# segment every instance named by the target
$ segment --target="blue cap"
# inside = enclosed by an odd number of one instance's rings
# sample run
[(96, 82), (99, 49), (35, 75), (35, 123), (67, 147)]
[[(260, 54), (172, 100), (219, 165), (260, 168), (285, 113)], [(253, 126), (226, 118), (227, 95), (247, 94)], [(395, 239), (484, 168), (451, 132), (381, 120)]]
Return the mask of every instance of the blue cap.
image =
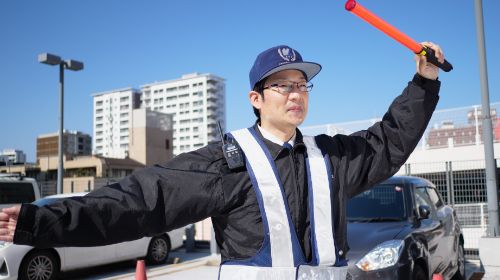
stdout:
[(319, 73), (322, 68), (320, 64), (312, 62), (304, 62), (299, 52), (288, 46), (284, 45), (280, 45), (264, 51), (258, 55), (249, 74), (251, 90), (256, 84), (263, 79), (277, 72), (284, 70), (299, 70), (305, 73), (307, 81), (310, 81), (313, 77)]

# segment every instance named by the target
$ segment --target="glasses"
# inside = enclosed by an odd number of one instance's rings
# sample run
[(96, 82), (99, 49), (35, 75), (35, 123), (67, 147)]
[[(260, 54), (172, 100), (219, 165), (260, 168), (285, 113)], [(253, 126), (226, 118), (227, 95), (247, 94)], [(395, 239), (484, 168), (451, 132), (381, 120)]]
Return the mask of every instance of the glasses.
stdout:
[(280, 82), (278, 83), (272, 84), (265, 87), (262, 89), (270, 89), (277, 92), (284, 94), (288, 94), (292, 92), (295, 85), (299, 91), (302, 92), (309, 92), (313, 89), (313, 84), (309, 82)]

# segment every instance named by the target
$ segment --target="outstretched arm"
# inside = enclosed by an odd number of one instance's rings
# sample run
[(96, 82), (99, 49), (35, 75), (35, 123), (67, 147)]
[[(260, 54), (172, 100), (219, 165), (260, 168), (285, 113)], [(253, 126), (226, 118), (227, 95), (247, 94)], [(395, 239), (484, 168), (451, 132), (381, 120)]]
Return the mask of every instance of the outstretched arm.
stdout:
[[(217, 214), (224, 205), (220, 171), (222, 160), (215, 152), (215, 148), (206, 147), (196, 151), (181, 155), (166, 164), (142, 169), (125, 178), (120, 182), (96, 190), (85, 196), (64, 199), (42, 207), (31, 204), (24, 204), (20, 210), (13, 241), (17, 244), (23, 244), (39, 247), (78, 246), (97, 246), (137, 239), (146, 236), (151, 236), (189, 224)], [(12, 228), (6, 232), (12, 238)]]

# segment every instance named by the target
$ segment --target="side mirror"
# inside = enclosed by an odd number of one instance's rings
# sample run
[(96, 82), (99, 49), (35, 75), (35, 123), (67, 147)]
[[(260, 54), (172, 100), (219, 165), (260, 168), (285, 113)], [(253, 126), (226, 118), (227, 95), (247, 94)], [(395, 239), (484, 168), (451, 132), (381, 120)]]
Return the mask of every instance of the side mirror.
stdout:
[(419, 215), (419, 219), (428, 219), (430, 215), (431, 211), (430, 207), (426, 205), (420, 205), (418, 209)]

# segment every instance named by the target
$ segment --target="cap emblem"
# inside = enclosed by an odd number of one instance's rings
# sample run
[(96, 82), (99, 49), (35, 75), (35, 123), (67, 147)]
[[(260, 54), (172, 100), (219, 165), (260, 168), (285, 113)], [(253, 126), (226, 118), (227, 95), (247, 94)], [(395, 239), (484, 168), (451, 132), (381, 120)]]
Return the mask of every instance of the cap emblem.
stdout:
[(293, 49), (287, 48), (280, 48), (279, 47), (278, 52), (282, 59), (288, 62), (292, 62), (296, 60), (296, 55)]

